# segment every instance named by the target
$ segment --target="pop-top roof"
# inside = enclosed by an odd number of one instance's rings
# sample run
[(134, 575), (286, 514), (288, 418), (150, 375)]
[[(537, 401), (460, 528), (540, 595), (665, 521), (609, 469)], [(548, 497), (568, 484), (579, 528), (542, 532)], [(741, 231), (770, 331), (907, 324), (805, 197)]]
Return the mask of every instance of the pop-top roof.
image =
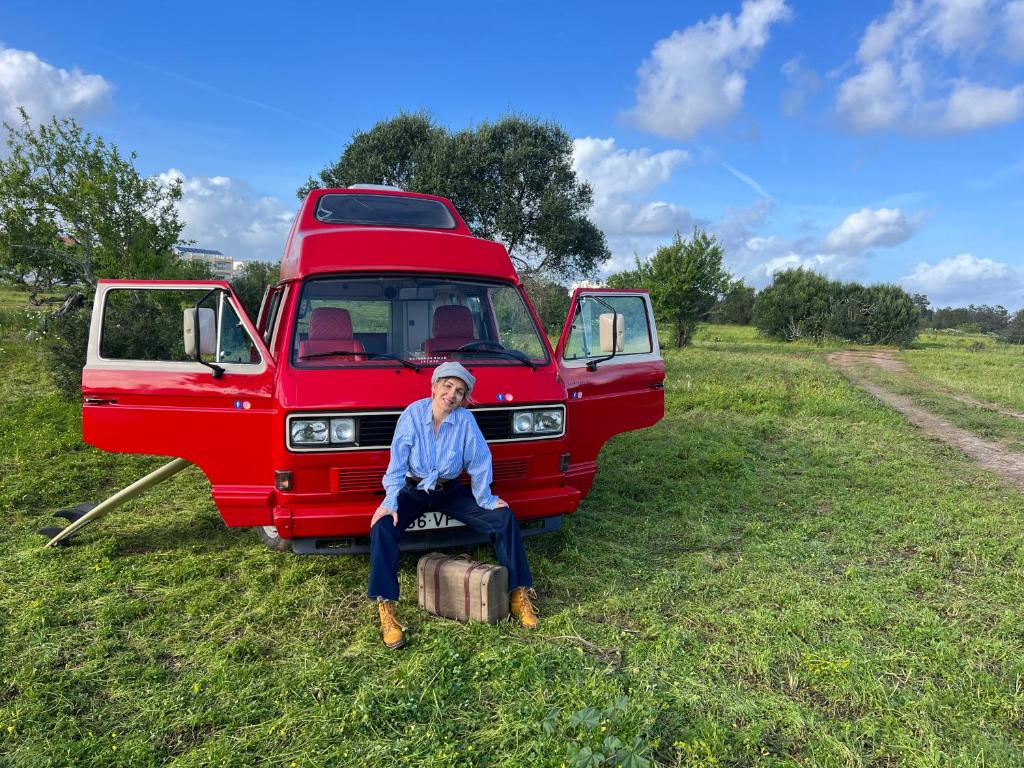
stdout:
[(311, 191), (301, 206), (292, 227), (281, 266), (281, 279), (299, 279), (312, 274), (363, 271), (379, 272), (400, 271), (459, 274), (517, 281), (517, 276), (505, 248), (499, 243), (474, 237), (452, 204), (446, 198), (393, 190), (357, 188), (353, 189), (318, 189)]

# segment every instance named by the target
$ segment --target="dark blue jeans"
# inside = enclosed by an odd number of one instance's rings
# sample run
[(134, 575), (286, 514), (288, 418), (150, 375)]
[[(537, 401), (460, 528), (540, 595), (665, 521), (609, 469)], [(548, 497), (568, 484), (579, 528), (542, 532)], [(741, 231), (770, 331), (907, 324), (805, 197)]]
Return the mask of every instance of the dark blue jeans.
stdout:
[(398, 525), (394, 524), (390, 515), (381, 518), (371, 529), (371, 566), (368, 591), (369, 597), (396, 601), (399, 596), (398, 570), (399, 564), (399, 541), (402, 534), (421, 514), (428, 512), (443, 512), (476, 530), (491, 535), (498, 561), (508, 572), (510, 590), (519, 587), (531, 587), (533, 583), (518, 522), (509, 508), (488, 510), (478, 506), (470, 490), (458, 482), (450, 484), (448, 490), (425, 492), (407, 484), (398, 494)]

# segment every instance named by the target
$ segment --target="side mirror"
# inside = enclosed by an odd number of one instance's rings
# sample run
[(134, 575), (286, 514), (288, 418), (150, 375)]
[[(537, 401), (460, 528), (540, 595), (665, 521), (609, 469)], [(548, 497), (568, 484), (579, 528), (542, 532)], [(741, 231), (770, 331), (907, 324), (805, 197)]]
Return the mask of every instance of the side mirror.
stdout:
[(215, 311), (210, 308), (188, 308), (183, 311), (183, 329), (185, 353), (189, 358), (197, 359), (197, 338), (201, 349), (201, 355), (214, 355), (216, 350), (216, 330)]
[[(602, 353), (624, 352), (624, 318), (623, 314), (603, 313), (599, 317), (599, 346)], [(613, 350), (613, 333), (615, 337)]]

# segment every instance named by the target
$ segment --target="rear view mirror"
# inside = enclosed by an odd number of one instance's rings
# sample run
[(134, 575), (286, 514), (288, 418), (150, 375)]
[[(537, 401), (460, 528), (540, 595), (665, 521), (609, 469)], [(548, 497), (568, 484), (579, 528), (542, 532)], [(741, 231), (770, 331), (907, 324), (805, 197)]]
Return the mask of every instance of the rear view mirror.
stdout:
[[(599, 346), (602, 353), (624, 352), (624, 314), (602, 313), (599, 317)], [(613, 333), (615, 337), (615, 344), (613, 350)]]
[(183, 311), (183, 329), (185, 353), (190, 358), (197, 359), (197, 337), (201, 346), (201, 355), (214, 355), (216, 350), (216, 332), (215, 311), (210, 308), (188, 308)]

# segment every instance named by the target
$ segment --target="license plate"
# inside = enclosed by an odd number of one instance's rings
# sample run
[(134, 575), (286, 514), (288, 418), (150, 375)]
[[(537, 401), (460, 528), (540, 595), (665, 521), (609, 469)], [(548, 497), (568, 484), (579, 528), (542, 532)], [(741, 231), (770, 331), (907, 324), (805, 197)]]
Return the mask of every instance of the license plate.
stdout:
[(409, 530), (416, 531), (456, 527), (464, 525), (462, 522), (443, 513), (437, 512), (430, 512), (422, 515), (410, 526)]

